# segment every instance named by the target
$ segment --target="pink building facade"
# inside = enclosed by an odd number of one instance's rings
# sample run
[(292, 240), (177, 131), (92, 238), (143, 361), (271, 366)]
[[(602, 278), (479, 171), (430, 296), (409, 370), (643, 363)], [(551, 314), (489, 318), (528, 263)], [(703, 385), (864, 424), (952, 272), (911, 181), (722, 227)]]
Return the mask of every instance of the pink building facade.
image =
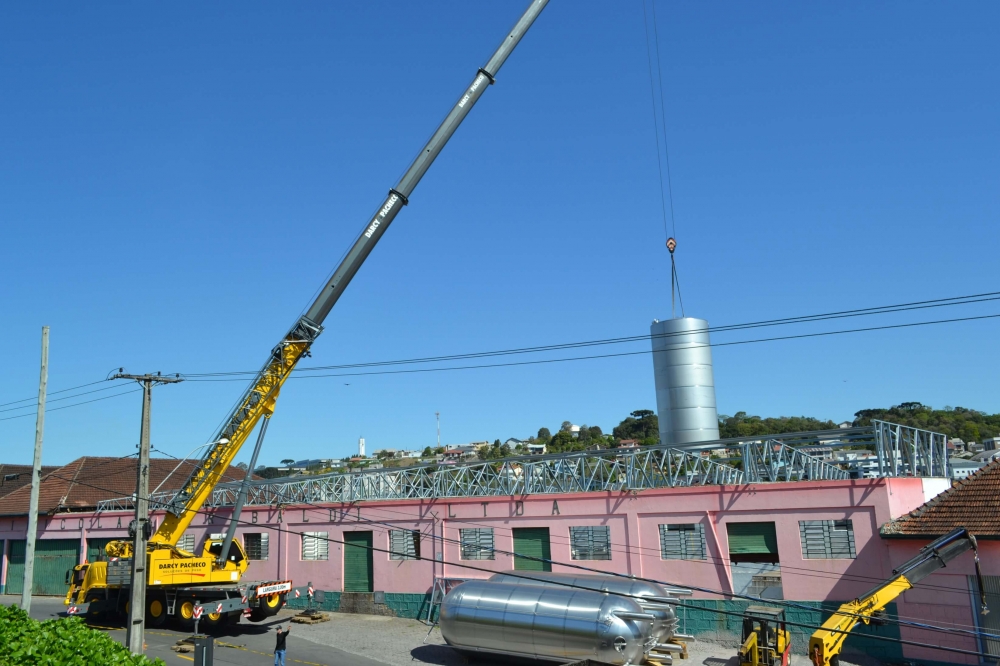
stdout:
[[(815, 481), (655, 489), (634, 493), (589, 493), (486, 498), (380, 501), (349, 504), (245, 507), (237, 534), (252, 555), (248, 575), (252, 580), (289, 579), (330, 592), (334, 609), (342, 593), (384, 592), (387, 603), (397, 614), (423, 615), (435, 578), (485, 578), (497, 571), (542, 566), (537, 560), (515, 562), (512, 552), (533, 553), (551, 561), (552, 571), (605, 571), (631, 575), (695, 589), (688, 608), (680, 611), (689, 633), (736, 631), (736, 619), (713, 611), (739, 612), (740, 604), (726, 599), (726, 593), (762, 593), (761, 597), (804, 602), (805, 610), (788, 612), (791, 619), (815, 626), (839, 603), (864, 593), (892, 574), (892, 568), (913, 555), (922, 543), (881, 539), (880, 526), (920, 506), (950, 485), (945, 479), (883, 478), (842, 481)], [(949, 588), (946, 618), (965, 625), (974, 625), (965, 571), (957, 569), (928, 578), (931, 591), (908, 592), (897, 606), (899, 615), (931, 622), (942, 618), (940, 587)], [(79, 560), (85, 559), (89, 542), (126, 536), (130, 513), (64, 513), (39, 520), (39, 539), (79, 540)], [(900, 646), (896, 641), (865, 641), (863, 648), (888, 657), (917, 657), (950, 663), (977, 663), (976, 659)], [(229, 509), (203, 511), (186, 534), (198, 549), (209, 535), (225, 532)], [(26, 517), (0, 521), (0, 540), (24, 539)], [(881, 632), (887, 637), (929, 642), (926, 632), (898, 628)], [(983, 564), (992, 575), (1000, 575), (1000, 555), (992, 545)], [(348, 544), (366, 545), (367, 571), (358, 569), (358, 550)], [(974, 639), (947, 638), (966, 649), (976, 649)], [(2, 576), (10, 570), (5, 553)]]

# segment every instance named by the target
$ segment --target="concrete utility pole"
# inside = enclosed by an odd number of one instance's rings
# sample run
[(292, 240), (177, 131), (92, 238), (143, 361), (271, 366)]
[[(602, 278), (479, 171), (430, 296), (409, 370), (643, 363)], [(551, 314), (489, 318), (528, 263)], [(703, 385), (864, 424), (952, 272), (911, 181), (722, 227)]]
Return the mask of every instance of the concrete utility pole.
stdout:
[(49, 326), (42, 326), (42, 335), (41, 364), (35, 441), (29, 507), (28, 525), (26, 539), (25, 561), (21, 608), (30, 614), (32, 587), (33, 589), (33, 565), (36, 541), (42, 451), (47, 383), (48, 354), (49, 338)]
[(126, 645), (133, 654), (142, 654), (144, 650), (144, 623), (146, 588), (148, 579), (147, 570), (147, 543), (152, 532), (149, 520), (149, 471), (151, 388), (158, 384), (176, 383), (184, 380), (179, 377), (165, 377), (158, 374), (135, 375), (118, 373), (111, 378), (116, 379), (130, 379), (139, 382), (143, 387), (143, 405), (142, 410), (135, 504), (135, 518), (130, 528), (133, 538), (133, 548), (129, 616), (126, 640)]
[(440, 412), (436, 412), (437, 432), (437, 446), (439, 449), (441, 445), (440, 432)]

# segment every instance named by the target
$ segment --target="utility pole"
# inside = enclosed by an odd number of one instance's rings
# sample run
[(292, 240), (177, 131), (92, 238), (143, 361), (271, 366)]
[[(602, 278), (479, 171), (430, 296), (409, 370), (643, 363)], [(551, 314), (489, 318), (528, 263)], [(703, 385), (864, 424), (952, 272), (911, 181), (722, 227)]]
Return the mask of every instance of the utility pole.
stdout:
[(41, 362), (36, 428), (29, 508), (28, 525), (26, 539), (24, 578), (21, 602), (21, 607), (26, 613), (30, 613), (32, 587), (33, 589), (33, 568), (36, 540), (39, 494), (47, 381), (49, 334), (49, 326), (42, 326), (42, 335)]
[(437, 424), (437, 446), (439, 449), (441, 445), (440, 430), (440, 412), (435, 412)]
[(151, 394), (153, 386), (183, 381), (179, 376), (165, 377), (159, 374), (134, 375), (118, 373), (111, 379), (128, 379), (138, 381), (143, 387), (143, 405), (142, 410), (136, 492), (134, 503), (135, 507), (135, 518), (130, 526), (130, 531), (133, 538), (130, 606), (126, 640), (126, 645), (133, 654), (144, 654), (144, 623), (146, 588), (148, 579), (147, 568), (147, 543), (152, 532), (149, 520), (149, 470)]

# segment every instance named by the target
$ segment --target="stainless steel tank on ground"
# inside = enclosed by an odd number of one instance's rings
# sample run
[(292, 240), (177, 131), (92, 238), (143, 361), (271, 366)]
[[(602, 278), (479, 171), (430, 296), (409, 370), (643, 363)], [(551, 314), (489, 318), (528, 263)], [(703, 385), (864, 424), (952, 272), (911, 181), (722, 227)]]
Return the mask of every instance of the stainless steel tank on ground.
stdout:
[(709, 344), (708, 321), (701, 319), (683, 317), (653, 322), (650, 331), (653, 354), (654, 377), (661, 444), (681, 445), (719, 439), (719, 432), (711, 350)]
[(668, 589), (656, 583), (611, 575), (563, 573), (524, 571), (508, 571), (493, 575), (489, 580), (494, 582), (551, 586), (567, 589), (585, 588), (604, 593), (622, 595), (636, 602), (647, 612), (656, 617), (653, 627), (653, 635), (658, 643), (667, 643), (676, 633), (678, 622), (675, 610), (668, 602), (677, 594), (690, 594), (690, 590)]
[(588, 659), (624, 666), (642, 663), (656, 642), (653, 632), (654, 617), (633, 600), (594, 591), (526, 584), (513, 584), (488, 581), (468, 581), (455, 587), (442, 601), (439, 621), (442, 635), (449, 645), (461, 651), (565, 662)]

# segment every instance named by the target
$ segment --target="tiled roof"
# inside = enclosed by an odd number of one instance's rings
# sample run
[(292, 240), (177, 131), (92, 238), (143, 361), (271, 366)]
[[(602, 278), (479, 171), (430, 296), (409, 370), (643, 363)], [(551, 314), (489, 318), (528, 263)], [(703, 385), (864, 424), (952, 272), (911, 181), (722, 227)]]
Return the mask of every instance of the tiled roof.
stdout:
[[(136, 490), (136, 470), (137, 462), (135, 458), (100, 457), (87, 456), (78, 459), (62, 467), (44, 468), (39, 494), (39, 513), (52, 514), (62, 511), (75, 511), (95, 509), (100, 500), (131, 496)], [(159, 490), (175, 490), (185, 481), (198, 461), (194, 460), (177, 461), (173, 459), (151, 458), (149, 486), (151, 491), (170, 475), (168, 479)], [(30, 497), (30, 485), (25, 485), (0, 498), (0, 515), (24, 515), (28, 513)], [(242, 469), (230, 466), (224, 480), (242, 480), (244, 473)], [(26, 466), (28, 470), (28, 482), (30, 482), (30, 466)], [(178, 462), (181, 466), (171, 475)]]
[(966, 527), (976, 538), (1000, 538), (1000, 460), (996, 460), (956, 483), (951, 488), (904, 516), (885, 524), (881, 530), (882, 536), (897, 537), (936, 537), (946, 534), (957, 527)]
[[(0, 497), (7, 495), (25, 485), (30, 484), (32, 467), (31, 465), (22, 465), (0, 464)], [(57, 470), (59, 466), (42, 466), (41, 471), (43, 476), (48, 473)]]

